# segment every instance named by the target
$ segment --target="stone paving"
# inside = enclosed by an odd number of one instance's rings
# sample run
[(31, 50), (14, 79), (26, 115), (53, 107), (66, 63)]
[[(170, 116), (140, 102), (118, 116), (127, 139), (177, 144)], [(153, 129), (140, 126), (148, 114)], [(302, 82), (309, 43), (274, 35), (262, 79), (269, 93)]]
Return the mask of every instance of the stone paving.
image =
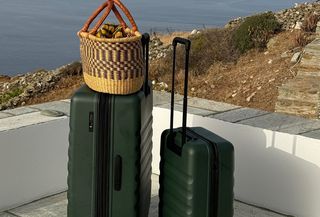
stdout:
[[(291, 115), (287, 115), (282, 113), (276, 113), (259, 110), (258, 109), (246, 108), (219, 102), (197, 98), (189, 98), (188, 103), (188, 113), (203, 116), (228, 122), (252, 126), (275, 131), (297, 135), (300, 135), (316, 139), (320, 139), (320, 120), (315, 120), (307, 119)], [(39, 115), (40, 111), (49, 110), (56, 110), (62, 112), (69, 117), (70, 99), (28, 106), (10, 110), (0, 111), (0, 131), (2, 126), (6, 126), (6, 129), (14, 124), (23, 125), (19, 117), (20, 115), (24, 115), (24, 118), (30, 115), (30, 121), (36, 122), (37, 120), (46, 121), (52, 120), (50, 117), (42, 117)], [(170, 107), (170, 93), (164, 92), (154, 91), (154, 106), (169, 109)], [(182, 111), (182, 95), (176, 95), (175, 110)]]
[[(202, 116), (210, 118), (217, 119), (228, 122), (252, 126), (275, 131), (297, 135), (307, 136), (311, 138), (320, 139), (320, 120), (312, 120), (286, 114), (269, 112), (256, 109), (242, 107), (215, 101), (191, 97), (188, 101), (188, 113)], [(165, 92), (154, 91), (154, 106), (170, 109), (170, 94)], [(182, 96), (176, 94), (175, 110), (182, 111)]]
[(286, 83), (281, 86), (278, 90), (279, 94), (275, 109), (278, 112), (283, 112), (283, 113), (299, 115), (307, 117), (315, 118), (319, 118), (320, 82), (320, 38), (317, 38), (305, 47), (302, 56), (301, 60), (297, 66), (298, 70), (297, 76), (290, 80)]
[[(28, 204), (0, 213), (0, 217), (67, 217), (67, 203), (66, 192), (62, 193), (36, 201), (32, 203)], [(284, 217), (286, 216), (252, 206), (240, 202), (235, 200), (234, 205), (234, 217)], [(159, 186), (157, 181), (159, 176), (153, 175), (152, 178), (152, 186), (151, 203), (150, 208), (149, 217), (158, 217), (158, 199), (157, 195)]]

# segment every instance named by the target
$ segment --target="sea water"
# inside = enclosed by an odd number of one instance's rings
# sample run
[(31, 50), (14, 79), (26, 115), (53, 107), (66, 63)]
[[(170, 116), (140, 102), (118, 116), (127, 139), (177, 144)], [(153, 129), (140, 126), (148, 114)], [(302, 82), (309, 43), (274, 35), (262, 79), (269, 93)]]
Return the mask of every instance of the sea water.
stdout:
[[(76, 33), (82, 26), (86, 19), (104, 0), (0, 0), (0, 74), (14, 75), (21, 74), (40, 68), (51, 69), (56, 67), (79, 59), (79, 43)], [(176, 30), (185, 31), (210, 27), (217, 27), (222, 26), (227, 23), (230, 19), (242, 16), (246, 16), (254, 13), (266, 11), (276, 11), (283, 8), (292, 7), (295, 2), (304, 2), (297, 0), (123, 0), (123, 2), (131, 11), (138, 25), (141, 32), (171, 32)]]

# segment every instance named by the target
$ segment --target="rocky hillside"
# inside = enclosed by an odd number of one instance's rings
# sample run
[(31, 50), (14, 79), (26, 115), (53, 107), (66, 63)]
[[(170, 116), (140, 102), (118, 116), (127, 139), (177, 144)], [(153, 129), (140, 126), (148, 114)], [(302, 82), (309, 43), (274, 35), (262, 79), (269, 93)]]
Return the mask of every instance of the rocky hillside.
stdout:
[(54, 70), (49, 71), (42, 69), (22, 75), (17, 76), (10, 78), (6, 76), (3, 76), (2, 79), (0, 77), (0, 111), (8, 108), (12, 108), (25, 105), (28, 100), (38, 97), (52, 90), (62, 78), (69, 77), (77, 76), (82, 74), (82, 67), (79, 62), (75, 62), (58, 68)]
[[(311, 14), (319, 14), (320, 16), (320, 1), (315, 1), (317, 2), (308, 2), (301, 4), (296, 3), (294, 7), (282, 10), (274, 13), (279, 22), (282, 24), (282, 29), (285, 30), (300, 29), (302, 24), (305, 19), (305, 17)], [(226, 24), (226, 27), (230, 27), (235, 26), (242, 22), (245, 18), (246, 17), (240, 17), (233, 20), (232, 20)]]
[(279, 21), (282, 25), (283, 30), (290, 30), (296, 28), (298, 30), (305, 18), (306, 17), (311, 14), (320, 14), (320, 1), (315, 1), (317, 2), (308, 3), (308, 2), (301, 4), (297, 4), (297, 2), (293, 8), (285, 9), (281, 11), (275, 13), (275, 15)]

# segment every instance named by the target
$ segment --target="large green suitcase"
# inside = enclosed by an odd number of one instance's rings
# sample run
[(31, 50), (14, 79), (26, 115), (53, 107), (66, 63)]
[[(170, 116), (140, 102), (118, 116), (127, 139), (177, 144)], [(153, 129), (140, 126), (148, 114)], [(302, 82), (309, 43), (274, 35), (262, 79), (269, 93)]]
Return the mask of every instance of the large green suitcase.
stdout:
[[(148, 61), (146, 61), (146, 80), (143, 88), (139, 92), (129, 95), (110, 95), (96, 92), (84, 86), (77, 91), (72, 98), (71, 103), (69, 145), (68, 182), (68, 217), (147, 217), (149, 209), (151, 192), (152, 130), (152, 112), (153, 104), (151, 83), (147, 81)], [(142, 37), (147, 41), (148, 35)], [(148, 51), (147, 44), (144, 51)]]
[[(159, 195), (160, 199), (159, 206), (159, 217), (233, 217), (234, 154), (233, 145), (229, 142), (213, 133), (201, 127), (186, 128), (187, 108), (188, 70), (188, 57), (190, 46), (190, 41), (182, 38), (175, 38), (173, 42), (174, 52), (171, 107), (171, 116), (170, 129), (166, 130), (162, 133), (161, 140), (160, 185)], [(185, 66), (186, 70), (182, 128), (173, 129), (174, 84), (175, 56), (177, 43), (185, 44), (186, 48), (186, 62)]]

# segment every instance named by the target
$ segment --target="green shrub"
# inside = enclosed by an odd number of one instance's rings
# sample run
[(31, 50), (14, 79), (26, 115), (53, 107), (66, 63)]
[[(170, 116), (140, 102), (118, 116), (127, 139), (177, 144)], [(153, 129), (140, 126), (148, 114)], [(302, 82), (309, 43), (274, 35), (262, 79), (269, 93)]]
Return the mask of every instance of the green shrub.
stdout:
[[(188, 38), (191, 40), (190, 61), (189, 69), (191, 74), (196, 75), (205, 74), (211, 65), (213, 65), (215, 62), (230, 63), (236, 62), (240, 55), (240, 53), (235, 46), (234, 41), (232, 37), (235, 29), (231, 28), (221, 28), (217, 29), (212, 29), (202, 30), (201, 33), (192, 35)], [(171, 66), (172, 68), (172, 52), (170, 52), (165, 58), (158, 60), (156, 64), (151, 64), (150, 71), (152, 75), (156, 77), (160, 77), (168, 73), (172, 72)], [(184, 47), (177, 47), (177, 70), (180, 70), (184, 68)]]
[(273, 34), (280, 30), (280, 25), (273, 13), (269, 12), (263, 14), (252, 16), (245, 19), (244, 21), (235, 32), (234, 37), (233, 36), (236, 46), (242, 54), (243, 53), (250, 49), (255, 48), (265, 48), (269, 39), (270, 39)]
[(2, 94), (0, 94), (0, 104), (8, 102), (9, 100), (15, 97), (20, 95), (21, 93), (22, 95), (23, 90), (22, 90), (18, 88), (17, 88), (13, 90), (12, 90), (9, 92)]
[[(217, 62), (229, 63), (234, 62), (239, 58), (240, 54), (235, 46), (234, 42), (232, 38), (234, 30), (233, 28), (225, 29), (213, 29), (203, 30), (200, 34), (191, 35), (189, 39), (191, 40), (190, 61), (190, 72), (195, 75), (205, 74), (211, 65)], [(179, 46), (177, 53), (177, 69), (184, 69), (184, 49)], [(170, 54), (165, 61), (166, 62), (171, 61), (172, 55)], [(170, 65), (168, 65), (167, 71), (171, 74), (171, 70), (169, 69)]]

